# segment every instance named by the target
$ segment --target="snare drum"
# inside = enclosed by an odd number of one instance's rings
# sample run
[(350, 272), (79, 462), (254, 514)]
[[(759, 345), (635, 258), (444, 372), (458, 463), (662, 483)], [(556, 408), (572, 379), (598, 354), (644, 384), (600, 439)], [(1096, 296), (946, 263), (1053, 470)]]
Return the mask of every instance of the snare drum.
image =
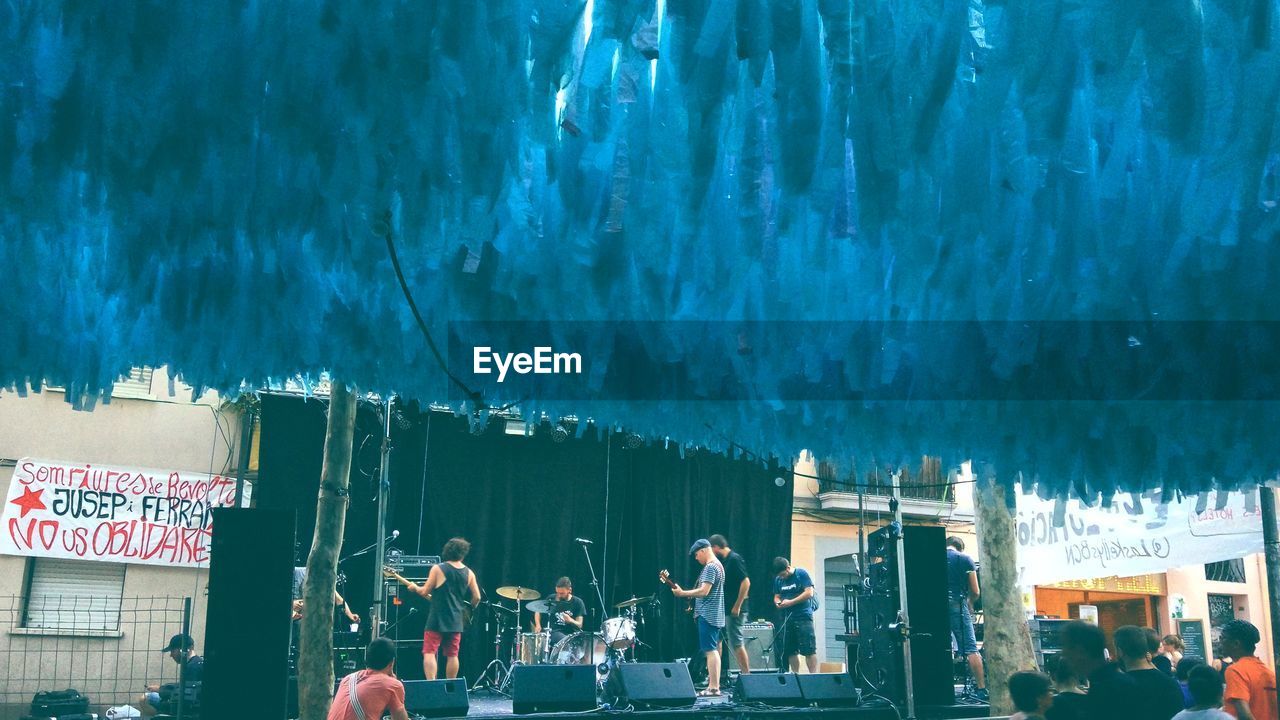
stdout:
[(608, 618), (603, 624), (600, 634), (608, 646), (617, 649), (624, 649), (629, 647), (634, 643), (636, 635), (634, 622), (631, 618), (623, 617)]
[(523, 664), (529, 665), (546, 663), (550, 636), (549, 630), (538, 633), (520, 633), (518, 643), (518, 661)]

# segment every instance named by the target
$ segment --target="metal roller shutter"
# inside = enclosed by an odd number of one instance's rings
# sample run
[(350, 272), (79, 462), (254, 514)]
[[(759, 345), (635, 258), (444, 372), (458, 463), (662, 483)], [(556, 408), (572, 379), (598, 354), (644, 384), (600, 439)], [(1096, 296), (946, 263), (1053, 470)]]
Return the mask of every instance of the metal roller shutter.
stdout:
[(34, 558), (31, 563), (31, 576), (28, 588), (24, 627), (33, 628), (67, 630), (118, 630), (125, 572), (125, 564), (48, 558)]

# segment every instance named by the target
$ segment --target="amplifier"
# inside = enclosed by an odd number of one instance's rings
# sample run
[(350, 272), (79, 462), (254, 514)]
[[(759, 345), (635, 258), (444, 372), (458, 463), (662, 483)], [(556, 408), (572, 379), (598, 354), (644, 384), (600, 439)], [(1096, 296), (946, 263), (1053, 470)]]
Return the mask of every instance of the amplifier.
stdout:
[[(742, 625), (742, 631), (751, 671), (771, 671), (777, 669), (776, 656), (782, 649), (777, 647), (777, 652), (771, 652), (774, 635), (774, 625), (769, 622), (747, 622)], [(731, 670), (740, 670), (736, 658), (732, 653), (726, 651), (724, 655), (727, 668)]]
[(441, 562), (441, 557), (432, 555), (388, 555), (385, 560), (387, 565), (398, 572), (402, 574), (404, 570), (427, 569)]

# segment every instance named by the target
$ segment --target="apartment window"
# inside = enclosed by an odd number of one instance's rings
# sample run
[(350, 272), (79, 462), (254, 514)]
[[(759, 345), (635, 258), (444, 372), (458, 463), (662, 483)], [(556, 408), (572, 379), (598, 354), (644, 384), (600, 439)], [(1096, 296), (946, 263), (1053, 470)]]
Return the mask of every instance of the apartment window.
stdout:
[(24, 628), (73, 632), (78, 631), (115, 631), (119, 629), (120, 614), (126, 565), (117, 563), (49, 558), (34, 558), (29, 561), (29, 571), (24, 610), (23, 623)]
[[(111, 395), (114, 398), (152, 399), (151, 386), (154, 371), (152, 367), (139, 366), (131, 368), (128, 373), (119, 377), (114, 383)], [(45, 383), (45, 390), (65, 392), (65, 386), (55, 385)]]
[(1205, 567), (1206, 580), (1223, 582), (1246, 583), (1244, 560), (1240, 558), (1231, 560), (1207, 563)]
[(133, 367), (128, 374), (122, 376), (114, 383), (111, 397), (143, 399), (151, 399), (151, 385), (153, 373), (153, 369), (149, 367)]

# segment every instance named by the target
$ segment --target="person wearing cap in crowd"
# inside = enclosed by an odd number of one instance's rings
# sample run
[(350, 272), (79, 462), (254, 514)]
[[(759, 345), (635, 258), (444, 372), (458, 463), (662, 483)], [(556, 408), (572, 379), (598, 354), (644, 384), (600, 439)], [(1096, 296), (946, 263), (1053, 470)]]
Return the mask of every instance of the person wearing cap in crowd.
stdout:
[(1223, 695), (1223, 709), (1237, 720), (1277, 720), (1277, 696), (1276, 673), (1263, 664), (1254, 654), (1256, 647), (1260, 640), (1260, 634), (1257, 628), (1247, 621), (1236, 619), (1221, 626), (1220, 637), (1222, 653), (1236, 660), (1225, 669), (1225, 691)]
[[(202, 657), (195, 654), (195, 643), (190, 635), (180, 633), (171, 637), (168, 644), (160, 651), (168, 654), (174, 662), (179, 665), (179, 678), (181, 683), (188, 685), (201, 682), (204, 661)], [(180, 687), (178, 683), (171, 683), (163, 685), (157, 684), (148, 685), (145, 693), (138, 701), (140, 713), (144, 716), (151, 716), (160, 712), (161, 707), (172, 703), (172, 696)]]
[(774, 579), (774, 604), (782, 615), (783, 657), (787, 659), (792, 672), (799, 672), (800, 656), (804, 656), (809, 673), (816, 673), (818, 669), (813, 613), (814, 585), (810, 576), (803, 568), (793, 568), (786, 557), (776, 557), (773, 563)]
[(699, 648), (706, 656), (708, 676), (708, 687), (698, 695), (705, 697), (720, 696), (720, 660), (719, 649), (721, 632), (725, 626), (724, 589), (725, 571), (712, 549), (709, 540), (697, 539), (691, 547), (689, 554), (703, 566), (694, 589), (686, 590), (675, 584), (672, 588), (674, 597), (694, 599), (694, 613), (698, 630)]

